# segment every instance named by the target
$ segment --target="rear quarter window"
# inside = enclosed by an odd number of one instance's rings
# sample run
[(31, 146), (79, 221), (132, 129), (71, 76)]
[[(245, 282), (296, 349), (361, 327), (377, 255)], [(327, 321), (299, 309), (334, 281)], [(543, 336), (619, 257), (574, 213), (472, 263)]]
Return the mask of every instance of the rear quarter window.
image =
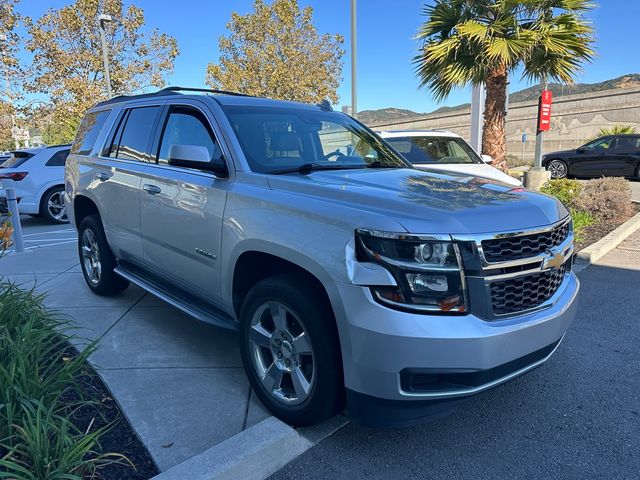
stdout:
[(100, 110), (102, 111), (91, 112), (85, 115), (85, 116), (79, 127), (75, 140), (71, 148), (71, 153), (82, 155), (86, 155), (90, 153), (99, 134), (111, 110)]
[(64, 150), (61, 150), (54, 153), (46, 163), (46, 166), (64, 166), (67, 158), (70, 152), (69, 148)]

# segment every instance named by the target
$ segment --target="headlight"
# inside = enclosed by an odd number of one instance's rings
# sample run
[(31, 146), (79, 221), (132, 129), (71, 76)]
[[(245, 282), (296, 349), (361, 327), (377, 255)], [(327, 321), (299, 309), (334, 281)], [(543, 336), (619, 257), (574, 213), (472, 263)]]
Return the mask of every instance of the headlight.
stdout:
[(398, 287), (380, 286), (371, 286), (372, 292), (377, 301), (393, 308), (414, 311), (440, 313), (462, 313), (468, 311), (465, 282), (457, 245), (450, 241), (423, 238), (405, 234), (398, 234), (356, 229), (356, 248), (358, 260), (365, 262), (375, 262), (381, 264), (391, 272), (397, 283)]

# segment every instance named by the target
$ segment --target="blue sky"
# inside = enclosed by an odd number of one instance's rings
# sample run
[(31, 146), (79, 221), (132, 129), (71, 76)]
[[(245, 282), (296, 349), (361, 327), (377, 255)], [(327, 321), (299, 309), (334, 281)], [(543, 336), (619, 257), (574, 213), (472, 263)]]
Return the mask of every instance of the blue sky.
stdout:
[[(413, 37), (424, 18), (420, 13), (425, 2), (420, 0), (358, 0), (358, 110), (390, 107), (406, 108), (420, 112), (427, 112), (444, 105), (454, 105), (470, 101), (470, 94), (467, 89), (456, 91), (442, 103), (436, 103), (428, 91), (418, 89), (418, 83), (411, 61), (417, 50), (417, 44)], [(206, 64), (218, 58), (217, 38), (226, 32), (225, 26), (233, 10), (244, 14), (251, 10), (252, 0), (182, 0), (178, 2), (162, 0), (134, 0), (135, 4), (144, 9), (147, 27), (155, 27), (177, 38), (181, 54), (176, 60), (174, 73), (169, 79), (170, 84), (186, 86), (204, 86)], [(593, 83), (629, 73), (640, 72), (640, 56), (637, 52), (638, 24), (640, 17), (640, 0), (599, 0), (597, 9), (589, 15), (596, 31), (596, 49), (599, 55), (578, 77), (579, 82)], [(345, 36), (346, 55), (342, 74), (343, 80), (339, 91), (340, 105), (350, 104), (349, 0), (299, 0), (302, 6), (311, 5), (314, 9), (314, 22), (320, 33), (339, 33)], [(48, 8), (56, 8), (73, 2), (69, 0), (25, 0), (17, 7), (21, 13), (35, 17), (42, 15)], [(510, 90), (515, 91), (528, 86), (515, 74), (511, 79)]]

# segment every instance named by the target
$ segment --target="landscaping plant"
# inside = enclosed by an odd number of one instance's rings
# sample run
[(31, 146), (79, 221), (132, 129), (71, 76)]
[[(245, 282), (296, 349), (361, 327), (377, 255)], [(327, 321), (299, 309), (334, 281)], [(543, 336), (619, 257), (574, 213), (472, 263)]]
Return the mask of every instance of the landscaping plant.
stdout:
[(574, 226), (574, 231), (577, 243), (582, 243), (586, 228), (593, 226), (602, 226), (609, 230), (627, 220), (633, 214), (630, 189), (628, 181), (622, 178), (612, 177), (607, 177), (590, 180), (581, 184), (578, 180), (566, 179), (550, 180), (541, 188), (541, 192), (551, 195), (559, 199), (570, 211)]
[(101, 454), (99, 441), (106, 428), (81, 431), (72, 423), (74, 412), (88, 405), (91, 400), (83, 399), (77, 382), (86, 372), (86, 358), (96, 349), (93, 343), (79, 354), (69, 346), (68, 325), (63, 319), (47, 310), (43, 304), (44, 297), (31, 290), (22, 289), (12, 282), (1, 281), (0, 289), (0, 479), (33, 480), (80, 480), (93, 477), (98, 467), (110, 463), (124, 461), (123, 457), (115, 454)]
[(575, 208), (588, 212), (602, 222), (619, 224), (628, 219), (633, 214), (631, 199), (631, 193), (629, 183), (626, 179), (619, 177), (605, 177), (586, 181), (574, 202)]

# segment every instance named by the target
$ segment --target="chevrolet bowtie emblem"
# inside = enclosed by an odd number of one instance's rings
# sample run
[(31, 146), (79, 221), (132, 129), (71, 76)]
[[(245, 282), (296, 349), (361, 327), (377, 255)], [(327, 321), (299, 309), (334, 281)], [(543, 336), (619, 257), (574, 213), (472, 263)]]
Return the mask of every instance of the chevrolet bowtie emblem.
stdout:
[(549, 252), (549, 257), (545, 258), (543, 261), (542, 269), (545, 270), (549, 269), (556, 268), (556, 269), (561, 267), (565, 260), (565, 256), (562, 251), (555, 253)]

